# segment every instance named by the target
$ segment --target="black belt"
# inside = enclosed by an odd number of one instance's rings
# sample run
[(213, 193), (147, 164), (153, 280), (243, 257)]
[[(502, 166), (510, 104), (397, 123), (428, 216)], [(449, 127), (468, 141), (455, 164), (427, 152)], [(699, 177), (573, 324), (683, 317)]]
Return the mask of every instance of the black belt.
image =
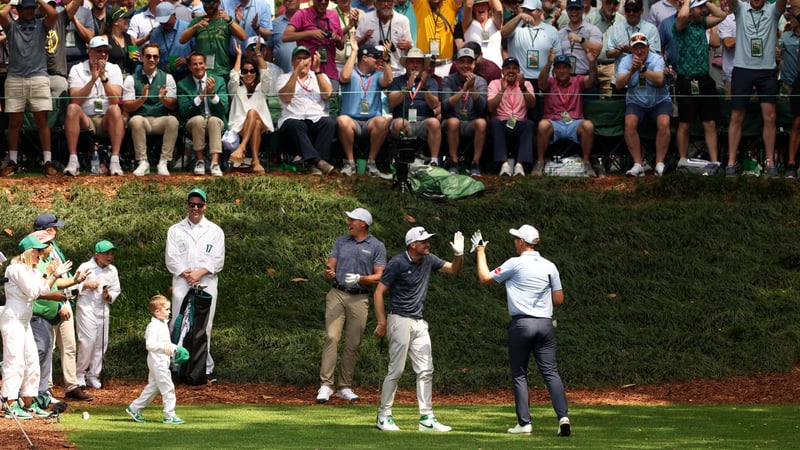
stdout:
[(542, 319), (551, 320), (551, 318), (545, 317), (540, 317), (528, 315), (513, 315), (511, 316), (512, 320), (525, 319)]
[(396, 315), (406, 318), (417, 320), (421, 320), (424, 318), (421, 316), (416, 316), (404, 314), (397, 313), (390, 310), (389, 313), (389, 314)]
[(609, 61), (611, 62), (597, 62), (597, 65), (602, 66), (606, 66), (614, 64), (614, 61)]
[(370, 293), (370, 289), (353, 288), (349, 288), (341, 285), (337, 282), (333, 282), (333, 287), (343, 292), (353, 295), (361, 295)]

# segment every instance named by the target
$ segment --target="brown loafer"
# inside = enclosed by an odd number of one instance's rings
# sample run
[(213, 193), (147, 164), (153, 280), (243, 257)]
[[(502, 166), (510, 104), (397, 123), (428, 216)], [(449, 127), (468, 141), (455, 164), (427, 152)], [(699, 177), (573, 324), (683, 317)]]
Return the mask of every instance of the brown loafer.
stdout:
[(79, 387), (71, 390), (65, 393), (65, 397), (76, 400), (83, 401), (92, 401), (93, 397), (87, 394)]
[(0, 170), (0, 176), (4, 177), (13, 175), (18, 169), (18, 165), (16, 161), (13, 161), (9, 160), (6, 166)]

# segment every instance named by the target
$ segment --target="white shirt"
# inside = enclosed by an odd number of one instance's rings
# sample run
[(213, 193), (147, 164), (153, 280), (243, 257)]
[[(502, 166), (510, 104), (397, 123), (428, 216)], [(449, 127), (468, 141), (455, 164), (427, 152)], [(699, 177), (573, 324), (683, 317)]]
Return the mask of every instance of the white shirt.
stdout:
[[(166, 246), (165, 259), (167, 268), (174, 277), (179, 277), (186, 270), (204, 268), (210, 272), (206, 276), (216, 280), (217, 273), (223, 269), (225, 256), (225, 235), (220, 227), (204, 217), (198, 224), (192, 224), (187, 218), (171, 226), (168, 231)], [(208, 284), (204, 282), (200, 284)]]
[(152, 367), (168, 368), (172, 358), (166, 353), (166, 347), (171, 347), (173, 353), (177, 346), (171, 342), (168, 322), (160, 320), (151, 316), (151, 320), (146, 328), (145, 333), (145, 345), (148, 352), (148, 367)]
[(560, 275), (555, 265), (535, 251), (529, 250), (521, 253), (518, 257), (510, 258), (499, 267), (492, 271), (492, 278), (498, 283), (505, 283), (509, 315), (526, 315), (536, 317), (551, 318), (553, 310), (552, 292), (562, 290)]
[[(149, 8), (144, 11), (136, 14), (132, 16), (129, 22), (129, 26), (127, 32), (130, 35), (136, 40), (143, 38), (149, 34), (158, 23), (156, 21), (154, 15)], [(141, 45), (147, 44), (146, 42)]]
[(366, 35), (368, 30), (373, 30), (371, 37), (364, 43), (375, 46), (382, 45), (381, 36), (389, 35), (394, 48), (391, 54), (391, 65), (393, 76), (405, 75), (405, 67), (400, 64), (400, 59), (406, 52), (397, 48), (396, 43), (403, 39), (412, 41), (412, 37), (409, 19), (400, 13), (394, 12), (391, 19), (388, 24), (381, 23), (377, 15), (377, 11), (372, 11), (361, 15), (356, 31), (356, 39), (359, 40)]
[(260, 69), (260, 81), (253, 92), (248, 98), (246, 86), (240, 84), (240, 72), (231, 70), (228, 85), (229, 102), (230, 106), (228, 125), (228, 129), (240, 132), (243, 127), (247, 114), (249, 110), (255, 110), (269, 131), (274, 131), (274, 127), (270, 113), (267, 104), (267, 96), (271, 93), (272, 85), (271, 75), (269, 69)]
[(30, 267), (26, 267), (22, 264), (16, 263), (8, 266), (5, 272), (5, 276), (9, 281), (5, 284), (6, 304), (2, 314), (5, 317), (19, 320), (24, 322), (28, 322), (32, 315), (32, 309), (33, 301), (42, 295), (46, 294), (51, 291), (44, 282), (41, 273), (38, 269)]
[[(295, 90), (291, 102), (287, 103), (281, 100), (282, 114), (278, 122), (279, 129), (286, 119), (310, 120), (316, 122), (328, 114), (326, 110), (328, 102), (321, 97), (319, 84), (314, 73), (310, 72), (303, 85), (299, 79), (295, 84)], [(279, 90), (286, 85), (292, 74), (288, 73), (280, 76), (277, 83)], [(328, 79), (324, 73), (320, 75)]]
[[(493, 20), (490, 17), (483, 28), (477, 20), (473, 20), (464, 35), (465, 42), (474, 42), (480, 44), (483, 57), (493, 62), (501, 68), (503, 59), (502, 55), (501, 42), (502, 37)], [(484, 30), (489, 36), (487, 41), (483, 39)]]
[[(95, 81), (94, 85), (81, 106), (85, 114), (89, 116), (105, 114), (109, 105), (108, 98), (105, 92), (105, 88), (99, 77)], [(75, 88), (81, 89), (92, 79), (92, 75), (89, 65), (89, 59), (73, 66), (70, 71), (68, 83), (70, 89)], [(123, 83), (122, 73), (119, 66), (115, 64), (107, 62), (105, 66), (105, 78), (107, 78), (109, 84), (118, 86), (122, 89)], [(95, 112), (94, 104), (96, 99), (102, 100), (102, 112)]]
[[(121, 292), (121, 288), (117, 269), (112, 263), (105, 267), (100, 267), (94, 257), (92, 259), (82, 264), (78, 267), (77, 272), (90, 271), (89, 275), (83, 283), (79, 286), (80, 292), (77, 299), (78, 306), (103, 311), (106, 307), (117, 299)], [(84, 282), (95, 280), (98, 282), (98, 289), (83, 289)], [(108, 291), (110, 298), (109, 302), (104, 301), (102, 293), (104, 286), (108, 286)]]

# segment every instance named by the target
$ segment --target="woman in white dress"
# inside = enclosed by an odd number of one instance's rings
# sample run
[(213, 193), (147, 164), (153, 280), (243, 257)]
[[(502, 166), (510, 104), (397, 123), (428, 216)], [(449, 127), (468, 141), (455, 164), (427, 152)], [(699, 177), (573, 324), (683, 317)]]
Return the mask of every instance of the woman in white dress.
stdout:
[(275, 131), (267, 103), (267, 97), (271, 90), (272, 81), (267, 64), (261, 51), (261, 39), (255, 39), (256, 51), (255, 60), (248, 58), (242, 61), (242, 48), (234, 41), (234, 46), (236, 53), (235, 63), (230, 73), (228, 88), (230, 107), (228, 128), (237, 132), (240, 137), (240, 143), (236, 150), (231, 153), (230, 159), (238, 164), (244, 160), (249, 144), (252, 160), (252, 172), (257, 173), (264, 173), (264, 168), (260, 163), (258, 155), (261, 142), (262, 133)]

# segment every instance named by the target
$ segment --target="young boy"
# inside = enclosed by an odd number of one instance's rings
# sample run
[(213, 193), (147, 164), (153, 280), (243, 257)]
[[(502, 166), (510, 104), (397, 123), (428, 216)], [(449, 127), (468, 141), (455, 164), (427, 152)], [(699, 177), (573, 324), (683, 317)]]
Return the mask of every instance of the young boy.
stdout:
[(183, 420), (175, 415), (176, 397), (170, 371), (170, 358), (178, 348), (170, 339), (168, 323), (171, 309), (171, 301), (162, 295), (155, 295), (150, 298), (149, 308), (153, 316), (146, 329), (145, 335), (146, 347), (148, 351), (147, 359), (149, 370), (149, 378), (148, 383), (138, 398), (131, 403), (126, 412), (135, 422), (145, 422), (144, 418), (140, 415), (141, 410), (151, 403), (157, 394), (161, 393), (164, 413), (163, 424), (184, 424)]
[(107, 348), (109, 324), (109, 305), (113, 303), (120, 294), (121, 290), (117, 269), (113, 264), (116, 248), (109, 240), (101, 240), (95, 245), (93, 258), (79, 266), (78, 271), (88, 271), (89, 277), (82, 283), (77, 300), (76, 312), (77, 334), (79, 345), (77, 355), (77, 377), (79, 385), (97, 389), (101, 388), (100, 375), (102, 368), (104, 355)]

